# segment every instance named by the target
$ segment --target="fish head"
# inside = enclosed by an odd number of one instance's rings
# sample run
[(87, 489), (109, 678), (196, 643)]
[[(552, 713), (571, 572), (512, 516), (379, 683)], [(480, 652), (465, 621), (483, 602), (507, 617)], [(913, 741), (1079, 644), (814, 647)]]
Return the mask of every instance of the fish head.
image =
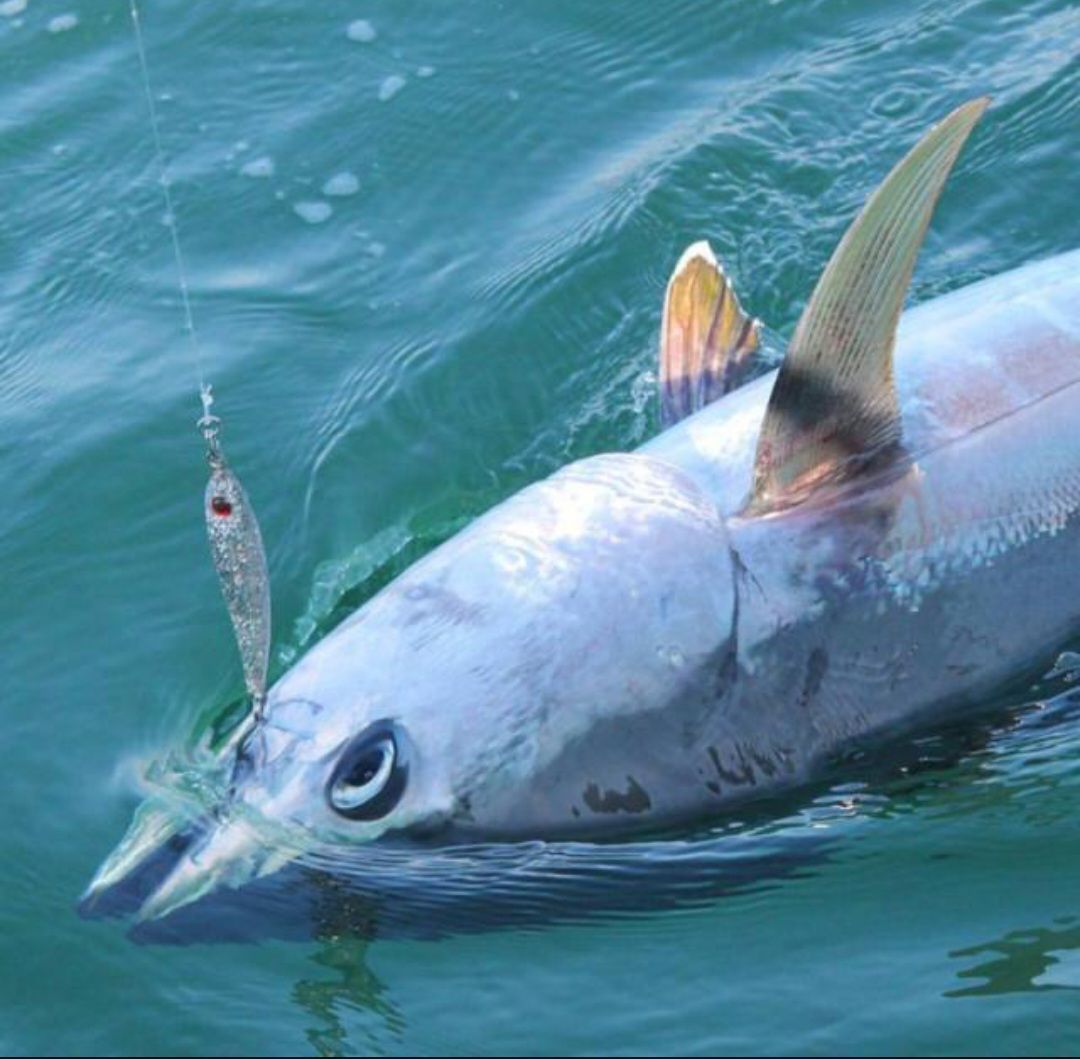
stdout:
[[(716, 688), (715, 670), (732, 640), (735, 608), (733, 562), (722, 518), (691, 478), (666, 463), (638, 454), (614, 454), (582, 460), (511, 497), (411, 567), (311, 649), (271, 690), (263, 710), (234, 748), (228, 804), (143, 908), (156, 916), (221, 884), (234, 885), (278, 866), (309, 845), (360, 845), (393, 835), (437, 835), (511, 839), (557, 836), (622, 821), (593, 816), (586, 794), (591, 784), (642, 782), (642, 739), (680, 737), (686, 709), (698, 715)], [(676, 808), (654, 790), (643, 803), (657, 812)]]

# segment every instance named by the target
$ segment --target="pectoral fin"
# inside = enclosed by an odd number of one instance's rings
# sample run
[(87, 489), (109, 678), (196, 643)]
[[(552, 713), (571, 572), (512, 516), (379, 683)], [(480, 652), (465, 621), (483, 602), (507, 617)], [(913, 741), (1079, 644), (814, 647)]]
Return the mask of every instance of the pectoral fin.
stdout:
[(896, 329), (917, 256), (940, 192), (963, 145), (990, 100), (982, 98), (964, 104), (929, 131), (889, 174), (846, 233), (826, 267), (797, 326), (774, 387), (758, 441), (749, 513), (758, 513), (800, 502), (823, 485), (843, 481), (900, 446), (901, 420), (893, 373), (893, 351)]
[(740, 384), (749, 360), (759, 345), (760, 323), (743, 311), (728, 278), (718, 263), (708, 243), (701, 241), (690, 246), (682, 255), (669, 282), (665, 296), (660, 349), (661, 417), (664, 428), (697, 411)]

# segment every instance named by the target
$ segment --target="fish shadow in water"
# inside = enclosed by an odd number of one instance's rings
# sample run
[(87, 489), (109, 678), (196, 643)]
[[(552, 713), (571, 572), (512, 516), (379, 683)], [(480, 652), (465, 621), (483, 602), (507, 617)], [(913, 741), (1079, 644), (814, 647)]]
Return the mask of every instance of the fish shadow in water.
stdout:
[[(532, 843), (438, 847), (388, 846), (312, 855), (237, 890), (220, 890), (159, 920), (134, 924), (129, 935), (139, 943), (182, 944), (351, 937), (361, 939), (432, 939), (503, 929), (541, 929), (554, 925), (648, 913), (706, 903), (729, 894), (798, 876), (825, 861), (834, 842), (831, 836), (779, 833), (767, 836), (728, 835), (606, 845), (587, 843)], [(164, 862), (150, 866), (128, 893), (110, 895), (109, 905), (94, 909), (94, 915), (129, 915), (169, 867)]]
[(950, 956), (956, 958), (985, 957), (979, 964), (958, 972), (957, 977), (965, 980), (982, 979), (976, 983), (945, 992), (944, 996), (952, 998), (990, 996), (1014, 993), (1062, 990), (1080, 990), (1080, 981), (1075, 954), (1080, 947), (1080, 929), (1075, 915), (1058, 918), (1058, 929), (1044, 928), (1011, 931), (999, 940), (950, 952)]

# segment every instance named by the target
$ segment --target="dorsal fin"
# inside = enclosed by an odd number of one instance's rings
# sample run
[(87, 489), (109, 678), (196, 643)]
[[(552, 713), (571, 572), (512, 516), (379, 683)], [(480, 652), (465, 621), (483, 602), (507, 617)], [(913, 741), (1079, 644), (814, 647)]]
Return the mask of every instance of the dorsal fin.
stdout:
[(664, 428), (695, 412), (740, 384), (749, 358), (758, 349), (760, 324), (743, 311), (728, 278), (717, 261), (707, 241), (691, 244), (682, 255), (667, 286), (664, 304), (660, 352), (661, 420)]
[(843, 237), (818, 282), (798, 324), (773, 389), (758, 442), (749, 514), (798, 503), (822, 485), (842, 481), (901, 443), (900, 415), (893, 374), (893, 351), (896, 329), (918, 252), (943, 185), (963, 145), (990, 100), (981, 97), (962, 105), (929, 131), (887, 176)]

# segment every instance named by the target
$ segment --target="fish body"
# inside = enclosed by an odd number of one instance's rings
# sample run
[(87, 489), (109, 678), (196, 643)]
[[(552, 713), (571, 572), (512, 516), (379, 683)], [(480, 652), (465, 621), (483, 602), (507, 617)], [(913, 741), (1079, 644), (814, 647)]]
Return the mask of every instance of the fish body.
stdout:
[[(755, 354), (760, 329), (745, 314), (708, 249), (689, 248), (669, 284), (662, 330), (662, 413), (669, 428), (634, 453), (607, 453), (576, 462), (506, 500), (412, 566), (316, 645), (274, 685), (227, 754), (228, 796), (142, 909), (159, 916), (213, 889), (268, 872), (308, 843), (356, 845), (396, 836), (454, 841), (591, 837), (696, 818), (808, 779), (850, 743), (955, 711), (1035, 665), (1075, 630), (1080, 616), (1080, 439), (1080, 251), (964, 287), (899, 315), (919, 244), (946, 175), (987, 101), (972, 101), (930, 131), (888, 177), (846, 235), (818, 284), (778, 371), (738, 386)], [(137, 868), (170, 828), (145, 816), (91, 884), (91, 898)]]
[(909, 454), (864, 482), (765, 518), (740, 515), (751, 485), (754, 451), (776, 373), (734, 391), (630, 454), (607, 454), (578, 461), (502, 503), (404, 574), (315, 647), (272, 691), (269, 704), (358, 702), (311, 727), (328, 755), (355, 730), (358, 712), (427, 725), (447, 762), (471, 762), (466, 769), (432, 769), (415, 794), (441, 828), (480, 837), (557, 836), (668, 822), (805, 779), (849, 741), (978, 697), (1042, 657), (1077, 625), (1080, 596), (1076, 510), (1080, 501), (1080, 277), (1078, 252), (983, 281), (910, 310), (901, 327), (895, 360)]

